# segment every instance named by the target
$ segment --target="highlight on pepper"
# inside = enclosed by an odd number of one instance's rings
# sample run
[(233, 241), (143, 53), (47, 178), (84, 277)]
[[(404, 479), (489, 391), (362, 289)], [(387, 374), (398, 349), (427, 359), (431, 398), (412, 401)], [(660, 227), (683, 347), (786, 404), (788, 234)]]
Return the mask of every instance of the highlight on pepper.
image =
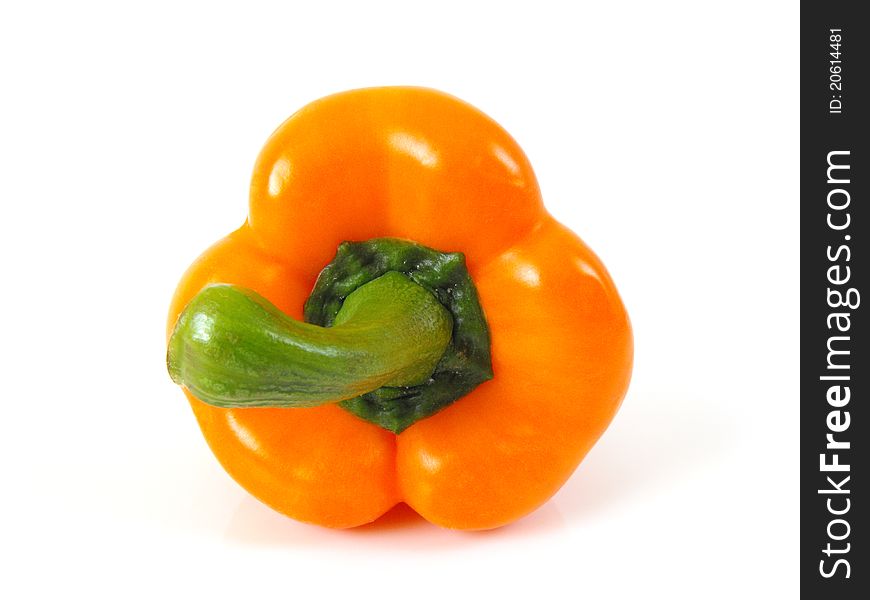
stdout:
[(479, 110), (447, 94), (424, 88), (388, 87), (349, 91), (315, 101), (291, 116), (268, 139), (255, 164), (246, 223), (204, 252), (187, 270), (177, 288), (169, 311), (167, 364), (171, 378), (183, 388), (208, 445), (227, 472), (256, 498), (293, 519), (339, 529), (370, 523), (402, 501), (432, 523), (454, 529), (490, 529), (514, 522), (547, 501), (566, 481), (612, 420), (629, 385), (633, 351), (632, 332), (624, 306), (603, 264), (581, 240), (546, 212), (529, 160), (508, 133)]

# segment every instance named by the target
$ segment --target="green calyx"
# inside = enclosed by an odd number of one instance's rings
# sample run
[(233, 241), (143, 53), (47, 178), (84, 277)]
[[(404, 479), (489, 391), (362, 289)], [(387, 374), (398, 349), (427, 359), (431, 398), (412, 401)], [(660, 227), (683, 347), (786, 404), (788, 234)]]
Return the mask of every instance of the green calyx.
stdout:
[(418, 420), (428, 417), (462, 397), (493, 376), (491, 361), (489, 332), (474, 284), (466, 268), (464, 255), (460, 253), (445, 253), (408, 241), (389, 238), (381, 238), (360, 242), (345, 242), (340, 245), (332, 262), (323, 269), (305, 306), (304, 315), (306, 321), (327, 327), (333, 324), (345, 298), (357, 288), (391, 271), (403, 273), (412, 281), (432, 294), (451, 314), (453, 321), (451, 340), (430, 379), (420, 385), (405, 387), (385, 386), (340, 403), (342, 407), (356, 415), (398, 433)]
[(347, 411), (397, 433), (455, 401), (492, 376), (488, 330), (475, 290), (460, 253), (442, 253), (408, 241), (387, 238), (341, 244), (333, 261), (323, 269), (304, 308), (305, 323), (293, 320), (253, 291), (230, 285), (212, 285), (202, 290), (182, 312), (170, 340), (167, 361), (171, 377), (201, 400), (219, 407), (305, 407), (337, 402)]

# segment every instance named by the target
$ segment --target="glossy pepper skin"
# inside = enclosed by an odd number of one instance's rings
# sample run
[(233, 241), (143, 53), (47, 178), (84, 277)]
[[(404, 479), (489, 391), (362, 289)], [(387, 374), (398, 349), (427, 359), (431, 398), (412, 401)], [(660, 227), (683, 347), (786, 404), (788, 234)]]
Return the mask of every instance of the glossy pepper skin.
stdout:
[(264, 146), (253, 171), (248, 222), (204, 252), (185, 273), (171, 303), (167, 333), (190, 300), (208, 283), (231, 283), (254, 290), (297, 320), (319, 273), (343, 241), (388, 237), (404, 238), (445, 251), (463, 252), (489, 325), (494, 377), (451, 405), (396, 435), (331, 404), (312, 408), (220, 408), (203, 403), (184, 390), (210, 448), (229, 474), (262, 502), (298, 520), (342, 529), (371, 522), (402, 501), (432, 523), (456, 529), (488, 529), (505, 525), (533, 511), (561, 487), (611, 421), (628, 387), (632, 363), (632, 334), (626, 311), (604, 265), (578, 237), (554, 220), (544, 209), (535, 176), (522, 150), (502, 128), (478, 110), (450, 96), (429, 89), (396, 87), (357, 90), (326, 97), (303, 108), (281, 125)]

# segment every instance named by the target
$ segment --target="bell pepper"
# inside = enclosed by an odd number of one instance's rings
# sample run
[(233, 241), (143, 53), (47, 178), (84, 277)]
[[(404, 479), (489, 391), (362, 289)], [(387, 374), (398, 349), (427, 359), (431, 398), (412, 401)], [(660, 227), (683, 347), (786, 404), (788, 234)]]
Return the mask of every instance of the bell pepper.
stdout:
[(254, 167), (247, 222), (204, 252), (185, 273), (171, 302), (168, 321), (168, 367), (174, 380), (182, 385), (207, 443), (228, 474), (262, 502), (297, 520), (341, 529), (369, 523), (402, 501), (432, 523), (454, 529), (490, 529), (510, 523), (539, 507), (562, 486), (613, 418), (627, 390), (634, 344), (627, 314), (605, 266), (580, 239), (546, 213), (531, 164), (513, 139), (489, 117), (456, 98), (425, 88), (389, 87), (350, 91), (320, 99), (289, 117), (268, 140)]

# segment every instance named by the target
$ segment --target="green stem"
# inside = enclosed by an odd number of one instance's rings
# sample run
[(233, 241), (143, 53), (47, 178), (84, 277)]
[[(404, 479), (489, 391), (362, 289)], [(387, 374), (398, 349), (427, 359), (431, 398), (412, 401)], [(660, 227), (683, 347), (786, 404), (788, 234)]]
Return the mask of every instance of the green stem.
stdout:
[(172, 380), (185, 386), (200, 400), (220, 407), (295, 407), (314, 406), (353, 398), (384, 387), (416, 386), (425, 383), (433, 373), (450, 342), (453, 323), (451, 315), (431, 293), (401, 273), (390, 271), (358, 288), (347, 296), (330, 328), (293, 320), (253, 291), (229, 285), (213, 285), (202, 290), (188, 305), (180, 316), (170, 340), (167, 361)]

